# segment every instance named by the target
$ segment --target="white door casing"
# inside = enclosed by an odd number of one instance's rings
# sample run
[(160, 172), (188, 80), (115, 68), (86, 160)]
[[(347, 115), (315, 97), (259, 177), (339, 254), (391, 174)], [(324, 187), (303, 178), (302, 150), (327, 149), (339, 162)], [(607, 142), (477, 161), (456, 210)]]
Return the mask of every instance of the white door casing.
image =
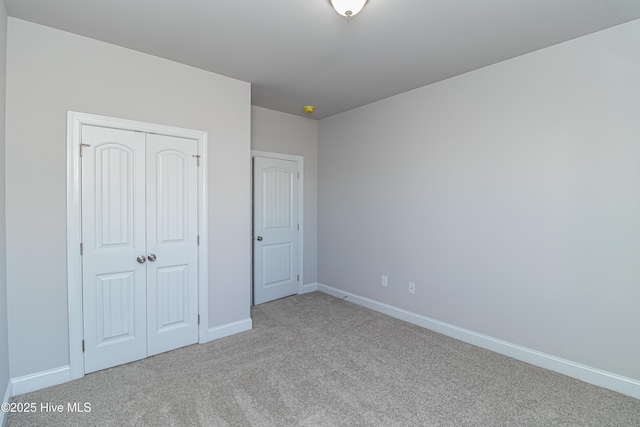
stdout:
[(254, 303), (258, 304), (291, 295), (299, 292), (298, 242), (299, 223), (298, 218), (298, 165), (295, 161), (255, 156), (254, 161), (254, 263)]
[(149, 134), (147, 140), (147, 292), (148, 356), (194, 343), (198, 341), (197, 232), (197, 145), (195, 140)]
[[(81, 147), (82, 127), (86, 125), (110, 128), (113, 130), (122, 129), (151, 134), (164, 135), (196, 140), (198, 158), (193, 160), (200, 164), (197, 168), (197, 228), (198, 238), (197, 255), (200, 260), (208, 260), (207, 191), (207, 132), (174, 127), (70, 111), (68, 115), (67, 132), (67, 252), (69, 339), (69, 350), (70, 356), (68, 374), (68, 380), (80, 378), (85, 375), (84, 340), (82, 263), (83, 265), (82, 218), (81, 175), (82, 151), (89, 147)], [(197, 266), (198, 298), (199, 314), (197, 332), (199, 342), (208, 342), (208, 262), (198, 262)], [(145, 266), (150, 263), (146, 261)]]

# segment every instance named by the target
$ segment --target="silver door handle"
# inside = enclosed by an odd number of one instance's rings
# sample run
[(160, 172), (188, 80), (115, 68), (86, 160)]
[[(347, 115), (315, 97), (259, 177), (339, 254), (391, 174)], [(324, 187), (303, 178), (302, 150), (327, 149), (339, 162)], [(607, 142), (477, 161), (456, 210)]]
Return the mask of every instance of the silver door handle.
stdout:
[(258, 241), (262, 241), (263, 239), (263, 237), (262, 236), (258, 236), (256, 240)]
[(144, 263), (146, 259), (145, 256), (141, 255), (137, 257), (137, 262), (142, 264), (143, 263)]
[(150, 261), (155, 261), (156, 259), (156, 255), (152, 253), (148, 255), (147, 259)]

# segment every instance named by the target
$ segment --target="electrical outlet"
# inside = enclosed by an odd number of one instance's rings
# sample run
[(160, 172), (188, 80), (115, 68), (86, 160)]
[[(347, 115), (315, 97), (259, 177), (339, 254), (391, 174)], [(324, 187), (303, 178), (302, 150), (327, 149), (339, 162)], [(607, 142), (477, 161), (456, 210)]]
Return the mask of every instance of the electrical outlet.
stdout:
[(381, 284), (383, 287), (387, 287), (388, 285), (388, 277), (386, 275), (382, 275), (381, 278)]
[(409, 282), (409, 293), (411, 294), (415, 294), (415, 283), (411, 282)]

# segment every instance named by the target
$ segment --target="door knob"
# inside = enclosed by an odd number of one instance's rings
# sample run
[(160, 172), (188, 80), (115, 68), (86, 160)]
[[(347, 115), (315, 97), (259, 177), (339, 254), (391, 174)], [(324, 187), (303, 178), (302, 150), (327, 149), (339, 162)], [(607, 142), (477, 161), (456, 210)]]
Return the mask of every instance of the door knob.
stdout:
[(156, 259), (156, 255), (152, 253), (148, 255), (147, 259), (150, 261), (155, 261)]
[(144, 263), (146, 259), (145, 256), (141, 255), (137, 257), (137, 262), (142, 264), (143, 263)]
[(261, 241), (263, 240), (263, 237), (262, 236), (258, 236), (256, 240)]

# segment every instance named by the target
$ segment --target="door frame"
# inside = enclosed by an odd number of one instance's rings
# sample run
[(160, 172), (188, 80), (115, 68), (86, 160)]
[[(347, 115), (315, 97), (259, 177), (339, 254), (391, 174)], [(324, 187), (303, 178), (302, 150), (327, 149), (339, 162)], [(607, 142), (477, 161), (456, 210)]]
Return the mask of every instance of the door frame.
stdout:
[(198, 177), (198, 200), (197, 217), (199, 242), (198, 251), (198, 307), (200, 319), (198, 330), (198, 343), (207, 342), (208, 320), (208, 233), (207, 194), (207, 132), (84, 113), (69, 111), (67, 115), (67, 256), (69, 355), (70, 379), (77, 379), (84, 376), (84, 361), (82, 345), (83, 338), (82, 279), (82, 257), (80, 252), (81, 236), (81, 163), (79, 152), (81, 140), (81, 125), (90, 125), (185, 138), (196, 140), (199, 158)]
[(253, 295), (254, 289), (254, 252), (253, 243), (255, 238), (254, 233), (254, 196), (255, 194), (253, 186), (254, 181), (253, 158), (258, 157), (269, 158), (296, 162), (297, 166), (297, 173), (299, 174), (298, 187), (298, 222), (300, 225), (298, 236), (297, 270), (300, 278), (298, 282), (298, 295), (302, 292), (304, 281), (304, 261), (303, 257), (304, 227), (304, 156), (254, 150), (251, 150), (251, 158), (252, 162), (251, 173), (251, 184), (252, 188), (251, 205), (252, 219), (251, 223), (252, 227), (251, 264), (251, 305), (255, 304)]

